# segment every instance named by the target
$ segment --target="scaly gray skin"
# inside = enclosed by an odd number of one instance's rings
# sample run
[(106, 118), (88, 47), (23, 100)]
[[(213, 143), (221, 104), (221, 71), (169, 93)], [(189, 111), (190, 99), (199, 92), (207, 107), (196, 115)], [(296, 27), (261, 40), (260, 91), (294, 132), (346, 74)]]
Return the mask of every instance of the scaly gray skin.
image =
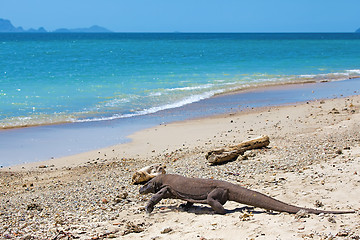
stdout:
[(146, 211), (150, 214), (153, 210), (155, 205), (163, 198), (175, 198), (187, 201), (186, 207), (190, 207), (194, 203), (209, 204), (216, 213), (223, 214), (227, 213), (223, 206), (227, 201), (236, 201), (236, 202), (257, 207), (280, 212), (296, 213), (300, 210), (304, 210), (308, 213), (316, 214), (325, 213), (338, 214), (353, 213), (356, 211), (328, 211), (299, 207), (287, 204), (258, 192), (244, 188), (238, 185), (223, 181), (210, 179), (190, 178), (172, 174), (160, 174), (151, 180), (140, 189), (140, 194), (155, 193), (149, 201), (146, 207)]

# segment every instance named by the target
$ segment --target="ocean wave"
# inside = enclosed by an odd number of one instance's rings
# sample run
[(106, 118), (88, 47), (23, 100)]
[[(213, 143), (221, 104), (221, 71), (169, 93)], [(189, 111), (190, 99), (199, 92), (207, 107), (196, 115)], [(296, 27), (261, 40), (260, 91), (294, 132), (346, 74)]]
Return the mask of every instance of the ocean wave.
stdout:
[(214, 84), (203, 84), (205, 85), (193, 86), (184, 87), (174, 88), (166, 89), (166, 91), (188, 91), (204, 89), (208, 89), (214, 86)]
[(159, 91), (160, 92), (153, 92), (148, 95), (151, 97), (155, 97), (163, 95), (163, 93)]
[(116, 98), (114, 99), (113, 99), (109, 101), (104, 104), (105, 107), (115, 107), (119, 105), (120, 104), (129, 103), (131, 101), (130, 98)]
[[(356, 73), (356, 70), (349, 70), (349, 71), (320, 74), (289, 75), (277, 75), (255, 74), (251, 80), (252, 81), (244, 81), (244, 79), (240, 79), (237, 81), (232, 80), (228, 82), (218, 81), (218, 84), (207, 84), (196, 86), (178, 88), (164, 89), (169, 92), (178, 91), (205, 90), (211, 87), (213, 90), (204, 92), (199, 94), (196, 94), (185, 97), (178, 101), (158, 106), (152, 107), (126, 114), (117, 114), (107, 117), (84, 119), (77, 120), (77, 122), (86, 122), (112, 120), (123, 118), (127, 118), (155, 113), (163, 110), (177, 108), (189, 104), (221, 94), (228, 93), (245, 89), (262, 86), (295, 83), (312, 82), (333, 81), (344, 80), (348, 79)], [(149, 96), (162, 96), (162, 92), (149, 93)]]
[(282, 75), (274, 76), (272, 75), (271, 77), (254, 79), (255, 80), (253, 81), (266, 83), (267, 82), (273, 82), (281, 84), (282, 83), (288, 83), (315, 82), (330, 81), (345, 80), (354, 77), (359, 77), (358, 74), (360, 74), (360, 70), (347, 70), (343, 72), (335, 72), (327, 73), (313, 74), (291, 75)]
[(96, 118), (86, 119), (79, 119), (75, 121), (77, 122), (92, 122), (99, 121), (112, 120), (124, 118), (128, 118), (137, 116), (141, 116), (149, 114), (151, 114), (164, 110), (171, 109), (184, 106), (201, 100), (209, 98), (219, 93), (223, 92), (223, 90), (214, 90), (216, 91), (212, 91), (201, 94), (193, 95), (185, 98), (179, 101), (172, 103), (154, 107), (148, 108), (143, 110), (135, 111), (134, 113), (124, 114), (117, 114), (107, 117)]
[(351, 74), (360, 74), (360, 69), (353, 69), (351, 70), (347, 70), (345, 71)]
[(37, 115), (24, 116), (14, 117), (1, 119), (0, 122), (0, 129), (7, 129), (16, 128), (29, 127), (45, 125), (49, 125), (74, 122), (78, 119), (73, 115), (59, 114), (35, 114)]
[[(360, 73), (360, 69), (352, 69), (337, 72), (313, 74), (291, 75), (258, 74), (258, 73), (237, 79), (217, 79), (209, 83), (196, 86), (189, 86), (174, 88), (156, 89), (149, 92), (143, 96), (137, 95), (124, 95), (113, 98), (98, 104), (91, 109), (85, 109), (82, 111), (70, 113), (39, 114), (21, 117), (16, 117), (0, 119), (0, 128), (15, 128), (31, 126), (55, 124), (73, 122), (90, 122), (111, 120), (123, 118), (127, 118), (155, 113), (163, 110), (176, 108), (221, 94), (262, 86), (298, 83), (313, 82), (336, 81), (359, 77)], [(136, 110), (130, 111), (131, 108)]]

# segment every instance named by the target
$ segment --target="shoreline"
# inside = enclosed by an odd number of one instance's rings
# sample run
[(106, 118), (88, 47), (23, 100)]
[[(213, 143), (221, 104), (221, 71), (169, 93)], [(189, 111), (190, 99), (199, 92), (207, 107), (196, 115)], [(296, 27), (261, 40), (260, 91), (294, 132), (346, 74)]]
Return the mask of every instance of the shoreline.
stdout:
[[(178, 108), (162, 111), (152, 114), (135, 118), (123, 119), (120, 121), (115, 120), (107, 122), (69, 124), (19, 129), (5, 130), (9, 133), (15, 133), (14, 136), (1, 132), (4, 146), (10, 145), (4, 151), (2, 158), (14, 156), (15, 149), (23, 155), (23, 161), (32, 162), (41, 162), (45, 160), (56, 159), (81, 153), (91, 152), (111, 146), (124, 143), (129, 141), (129, 136), (139, 131), (165, 124), (193, 119), (221, 116), (223, 115), (246, 111), (249, 109), (270, 106), (279, 106), (320, 99), (333, 98), (358, 94), (360, 87), (360, 83), (359, 79), (351, 79), (342, 81), (332, 82), (293, 84), (260, 87), (248, 90), (233, 92), (216, 96)], [(48, 157), (41, 157), (44, 159), (32, 160), (30, 155), (35, 153), (47, 154)], [(16, 145), (11, 145), (11, 143), (20, 140), (21, 149)], [(76, 137), (71, 143), (67, 139), (68, 137)], [(62, 151), (62, 154), (55, 154), (62, 148), (68, 151)], [(4, 167), (19, 165), (19, 161)], [(85, 149), (81, 151), (76, 150), (77, 145)], [(23, 131), (26, 133), (25, 138), (21, 139)], [(96, 146), (95, 140), (102, 144), (100, 146)], [(4, 139), (15, 139), (9, 142)], [(36, 138), (36, 134), (40, 134), (39, 139)], [(86, 143), (93, 147), (86, 147)], [(333, 92), (341, 92), (336, 95)], [(26, 147), (29, 143), (33, 144)], [(354, 89), (350, 89), (353, 85)], [(72, 148), (76, 149), (69, 151)]]
[[(329, 73), (322, 78), (319, 76), (310, 77), (306, 78), (300, 78), (296, 80), (285, 80), (273, 82), (274, 81), (268, 81), (257, 83), (244, 84), (244, 85), (237, 88), (224, 91), (225, 92), (216, 93), (211, 97), (199, 100), (200, 101), (210, 99), (214, 97), (223, 96), (234, 94), (238, 94), (260, 90), (265, 90), (271, 88), (280, 88), (294, 85), (298, 85), (320, 83), (324, 83), (342, 81), (350, 80), (355, 79), (360, 79), (360, 76), (356, 75), (352, 75), (346, 76), (340, 75), (336, 77), (332, 75), (332, 78), (325, 77), (332, 74)], [(111, 121), (123, 118), (130, 118), (136, 116), (140, 116), (150, 114), (149, 113), (145, 114), (141, 114), (128, 117), (122, 117), (106, 119), (102, 120), (96, 119), (80, 119), (65, 121), (66, 120), (53, 123), (39, 123), (29, 124), (18, 126), (5, 126), (0, 128), (0, 131), (13, 130), (27, 128), (46, 126), (54, 126), (67, 124), (86, 123), (107, 121)], [(156, 112), (162, 111), (169, 109), (163, 109)], [(192, 102), (191, 105), (196, 102)]]
[(244, 86), (240, 88), (216, 94), (213, 97), (226, 95), (231, 94), (237, 94), (245, 92), (249, 92), (259, 90), (270, 88), (279, 88), (296, 85), (311, 84), (317, 84), (333, 82), (343, 81), (355, 79), (360, 79), (360, 76), (355, 76), (341, 77), (339, 76), (338, 78), (334, 78), (330, 79), (326, 78), (320, 79), (315, 78), (303, 79), (288, 81), (284, 80), (279, 82), (263, 82), (259, 84), (255, 84), (250, 86)]
[[(1, 169), (0, 182), (3, 186), (0, 191), (0, 236), (46, 238), (52, 238), (65, 234), (83, 239), (107, 236), (117, 239), (236, 239), (241, 236), (245, 239), (252, 239), (355, 238), (360, 235), (359, 195), (360, 167), (360, 94), (349, 97), (311, 101), (283, 106), (266, 106), (239, 112), (160, 125), (131, 134), (131, 142), (64, 158), (55, 159), (50, 162), (9, 169)], [(293, 205), (328, 210), (356, 210), (356, 214), (335, 215), (331, 214), (302, 215), (269, 213), (260, 208), (243, 212), (244, 205), (234, 202), (227, 202), (224, 207), (229, 211), (224, 215), (215, 215), (208, 205), (197, 204), (187, 212), (178, 207), (183, 201), (170, 199), (161, 201), (149, 216), (143, 209), (151, 195), (139, 195), (139, 186), (131, 184), (132, 173), (145, 166), (165, 163), (167, 173), (174, 173), (190, 177), (210, 178), (228, 181), (260, 192)], [(210, 166), (205, 159), (206, 152), (220, 147), (235, 145), (250, 138), (267, 134), (270, 138), (270, 144), (267, 148), (247, 151), (244, 158), (221, 165)]]

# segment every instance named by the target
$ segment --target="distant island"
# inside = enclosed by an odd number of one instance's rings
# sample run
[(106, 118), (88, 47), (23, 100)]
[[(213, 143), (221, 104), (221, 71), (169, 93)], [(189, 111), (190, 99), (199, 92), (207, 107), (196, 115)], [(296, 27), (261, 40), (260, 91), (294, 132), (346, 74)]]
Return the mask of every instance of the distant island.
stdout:
[(360, 28), (355, 31), (358, 33), (360, 33)]
[[(23, 29), (23, 27), (17, 27), (13, 26), (11, 22), (9, 20), (0, 18), (0, 32), (7, 33), (47, 33), (52, 31), (47, 31), (45, 28), (41, 27), (37, 29), (31, 28), (27, 30)], [(92, 26), (88, 28), (77, 28), (73, 29), (61, 28), (51, 32), (60, 33), (100, 33), (113, 32), (105, 28), (95, 25)]]
[(98, 25), (94, 25), (88, 28), (79, 28), (71, 29), (61, 28), (54, 31), (55, 32), (63, 33), (66, 32), (81, 32), (96, 33), (111, 32), (111, 31), (103, 27), (97, 26)]

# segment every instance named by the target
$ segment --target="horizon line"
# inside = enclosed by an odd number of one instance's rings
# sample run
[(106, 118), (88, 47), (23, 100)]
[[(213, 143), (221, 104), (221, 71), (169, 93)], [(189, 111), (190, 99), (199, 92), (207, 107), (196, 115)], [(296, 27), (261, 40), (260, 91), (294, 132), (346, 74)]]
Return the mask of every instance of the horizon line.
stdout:
[(22, 32), (0, 32), (0, 34), (4, 33), (21, 34), (63, 34), (84, 33), (93, 34), (104, 33), (108, 34), (117, 33), (155, 33), (159, 34), (163, 33), (170, 34), (168, 33), (177, 34), (239, 34), (237, 33), (244, 34), (316, 34), (337, 33), (359, 33), (355, 31), (351, 32), (339, 32), (341, 31), (327, 32), (329, 31), (324, 32), (318, 31), (320, 32), (306, 32), (302, 31), (296, 32), (297, 31), (283, 32), (251, 32), (242, 32), (228, 31), (224, 32), (218, 31), (210, 32), (212, 31), (191, 31), (187, 32), (175, 31), (122, 31), (124, 32), (120, 31), (98, 32), (58, 32), (54, 31), (38, 32), (33, 32), (26, 31)]

